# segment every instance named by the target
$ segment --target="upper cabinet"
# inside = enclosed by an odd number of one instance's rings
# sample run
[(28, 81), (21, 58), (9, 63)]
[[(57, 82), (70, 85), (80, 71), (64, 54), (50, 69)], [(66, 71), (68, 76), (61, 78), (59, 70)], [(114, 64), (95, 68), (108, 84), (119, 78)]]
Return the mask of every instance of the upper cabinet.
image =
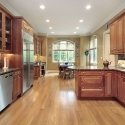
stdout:
[(34, 55), (42, 55), (42, 49), (41, 51), (42, 47), (42, 42), (40, 38), (35, 34), (34, 35)]
[(33, 30), (23, 19), (22, 21), (22, 28), (27, 32), (33, 36)]
[(117, 20), (111, 24), (110, 29), (110, 53), (113, 54), (121, 54), (125, 52), (124, 41), (124, 36), (123, 38), (124, 34), (124, 28), (125, 30), (124, 26), (125, 27), (124, 21), (125, 23), (125, 16), (120, 17), (118, 20)]
[(12, 50), (12, 17), (6, 13), (1, 10), (0, 11), (0, 52), (11, 52)]

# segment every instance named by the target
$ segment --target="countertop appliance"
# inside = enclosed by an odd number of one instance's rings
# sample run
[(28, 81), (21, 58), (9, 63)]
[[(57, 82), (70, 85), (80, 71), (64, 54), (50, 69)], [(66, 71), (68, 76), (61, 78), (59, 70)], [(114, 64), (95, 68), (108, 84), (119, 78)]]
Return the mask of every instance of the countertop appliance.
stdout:
[(23, 39), (22, 37), (23, 41), (23, 93), (27, 91), (32, 85), (33, 87), (33, 72), (34, 58), (34, 49), (33, 36), (32, 36), (23, 30), (22, 29)]
[(13, 80), (13, 72), (11, 72), (4, 74), (0, 75), (0, 112), (7, 106), (12, 102), (12, 94)]

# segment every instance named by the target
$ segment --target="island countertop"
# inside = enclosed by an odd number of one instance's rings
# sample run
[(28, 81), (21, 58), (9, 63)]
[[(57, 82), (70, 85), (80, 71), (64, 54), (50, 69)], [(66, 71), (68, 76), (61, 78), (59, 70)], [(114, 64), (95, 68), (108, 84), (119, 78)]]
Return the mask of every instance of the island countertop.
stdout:
[(75, 70), (112, 70), (125, 72), (125, 68), (121, 68), (117, 67), (113, 66), (115, 67), (112, 66), (111, 68), (110, 66), (107, 68), (95, 66), (70, 66), (67, 68)]

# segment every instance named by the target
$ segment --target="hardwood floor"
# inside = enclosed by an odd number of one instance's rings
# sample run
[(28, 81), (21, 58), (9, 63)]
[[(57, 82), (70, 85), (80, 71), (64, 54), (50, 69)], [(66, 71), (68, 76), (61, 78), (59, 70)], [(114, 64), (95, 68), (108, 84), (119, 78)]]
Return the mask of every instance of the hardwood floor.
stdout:
[(34, 81), (34, 86), (28, 91), (20, 98), (3, 111), (0, 115), (0, 125), (125, 125), (125, 108), (122, 106), (117, 102), (113, 100), (83, 100), (81, 101), (76, 99), (74, 88), (74, 79), (68, 80), (66, 80), (59, 78), (57, 73), (50, 73), (46, 75), (46, 76)]

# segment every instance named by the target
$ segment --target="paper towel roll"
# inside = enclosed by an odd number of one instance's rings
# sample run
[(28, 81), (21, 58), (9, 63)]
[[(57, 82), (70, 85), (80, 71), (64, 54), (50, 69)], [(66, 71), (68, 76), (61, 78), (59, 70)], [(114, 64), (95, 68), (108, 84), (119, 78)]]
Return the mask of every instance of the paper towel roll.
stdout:
[(6, 58), (8, 57), (4, 57), (4, 69), (8, 68), (9, 62), (10, 61)]

